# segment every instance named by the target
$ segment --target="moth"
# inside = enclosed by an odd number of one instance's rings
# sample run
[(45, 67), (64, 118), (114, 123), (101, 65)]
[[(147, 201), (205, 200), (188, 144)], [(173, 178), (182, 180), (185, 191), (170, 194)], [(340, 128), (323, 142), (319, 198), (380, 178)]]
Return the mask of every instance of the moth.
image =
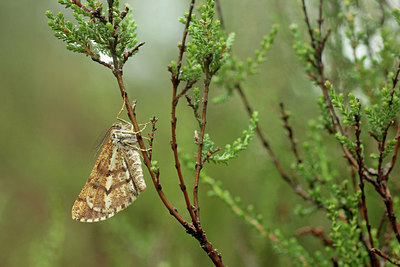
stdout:
[(117, 123), (110, 128), (108, 139), (104, 146), (87, 182), (75, 202), (72, 208), (72, 219), (82, 222), (95, 222), (105, 220), (113, 216), (130, 205), (138, 196), (141, 192), (145, 191), (146, 187), (142, 171), (140, 155), (136, 147), (137, 143), (136, 134), (133, 132), (132, 125), (128, 123), (125, 124)]

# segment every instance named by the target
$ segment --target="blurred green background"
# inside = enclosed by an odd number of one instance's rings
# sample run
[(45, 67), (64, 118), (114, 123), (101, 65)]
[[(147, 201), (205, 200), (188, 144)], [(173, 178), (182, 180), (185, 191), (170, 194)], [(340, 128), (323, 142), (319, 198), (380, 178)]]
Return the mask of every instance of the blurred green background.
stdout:
[[(131, 207), (105, 222), (89, 224), (75, 222), (71, 218), (71, 207), (87, 179), (96, 159), (95, 145), (112, 123), (121, 106), (121, 100), (116, 81), (109, 70), (85, 57), (66, 50), (64, 43), (54, 38), (44, 14), (46, 10), (63, 11), (66, 17), (71, 17), (70, 10), (64, 10), (55, 0), (41, 1), (0, 1), (0, 24), (2, 28), (0, 78), (1, 87), (0, 108), (1, 127), (0, 147), (0, 261), (2, 266), (211, 266), (212, 264), (195, 239), (189, 236), (163, 206), (145, 169), (144, 175), (149, 188)], [(314, 100), (319, 93), (306, 78), (293, 51), (288, 26), (294, 22), (304, 26), (299, 1), (260, 0), (221, 0), (227, 31), (237, 33), (233, 51), (241, 60), (252, 56), (263, 35), (267, 34), (275, 22), (281, 25), (276, 41), (258, 75), (250, 79), (244, 88), (253, 106), (260, 114), (260, 125), (286, 167), (292, 162), (290, 147), (280, 120), (278, 101), (283, 101), (293, 114), (291, 121), (299, 140), (303, 138), (308, 118), (314, 117), (317, 107)], [(168, 198), (187, 219), (186, 211), (174, 167), (170, 145), (170, 104), (171, 84), (167, 64), (177, 58), (177, 43), (181, 38), (183, 26), (177, 20), (188, 8), (188, 0), (136, 1), (130, 0), (138, 28), (138, 39), (147, 43), (127, 64), (124, 73), (129, 97), (138, 101), (136, 112), (140, 121), (145, 122), (154, 115), (159, 119), (153, 152), (161, 167), (161, 182)], [(264, 216), (267, 226), (273, 229), (279, 228), (289, 237), (297, 228), (321, 221), (323, 217), (297, 218), (292, 211), (295, 204), (302, 202), (281, 179), (259, 140), (254, 138), (249, 149), (227, 167), (210, 165), (206, 168), (209, 175), (222, 181), (234, 196), (241, 196), (245, 205), (251, 204)], [(208, 186), (200, 185), (200, 200), (202, 224), (210, 241), (222, 253), (224, 262), (230, 266), (286, 266), (289, 262), (287, 258), (273, 252), (270, 241), (260, 236), (237, 217), (218, 199), (207, 196)], [(240, 99), (235, 95), (231, 101), (222, 105), (209, 104), (208, 132), (220, 147), (235, 140), (248, 125), (248, 119)], [(192, 111), (182, 103), (178, 109), (178, 146), (190, 154), (194, 149), (193, 134), (196, 124), (192, 119)], [(320, 245), (307, 237), (299, 240), (311, 249)], [(192, 174), (188, 170), (184, 172), (189, 189), (192, 183)], [(212, 96), (221, 95), (223, 90), (213, 87)]]

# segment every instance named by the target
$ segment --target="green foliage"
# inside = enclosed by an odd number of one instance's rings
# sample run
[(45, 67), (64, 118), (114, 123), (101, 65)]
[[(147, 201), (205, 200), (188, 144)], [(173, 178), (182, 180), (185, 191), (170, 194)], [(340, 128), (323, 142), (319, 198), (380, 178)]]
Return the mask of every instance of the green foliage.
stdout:
[(222, 154), (216, 153), (211, 153), (214, 151), (217, 149), (214, 143), (210, 138), (208, 134), (205, 135), (203, 143), (203, 151), (202, 158), (203, 160), (207, 159), (215, 163), (221, 163), (228, 164), (228, 160), (238, 157), (239, 152), (245, 150), (248, 146), (250, 141), (254, 136), (257, 125), (258, 119), (258, 113), (254, 112), (247, 130), (243, 131), (242, 136), (233, 142), (233, 144), (228, 144), (225, 146), (225, 150)]
[[(365, 108), (365, 112), (367, 116), (368, 120), (369, 129), (374, 136), (375, 136), (377, 140), (382, 141), (383, 134), (392, 123), (395, 119), (400, 109), (400, 99), (399, 101), (400, 94), (398, 90), (394, 90), (394, 92), (384, 87), (379, 91), (378, 96), (378, 103), (373, 105), (370, 109), (370, 107)], [(390, 75), (393, 76), (393, 74)]]
[(325, 84), (328, 90), (331, 101), (334, 106), (339, 109), (342, 115), (342, 121), (345, 125), (354, 126), (356, 125), (356, 120), (359, 119), (360, 115), (361, 106), (358, 99), (351, 93), (348, 94), (348, 107), (347, 104), (346, 106), (344, 101), (343, 94), (341, 94), (337, 95), (333, 86), (330, 82), (326, 82)]
[(290, 27), (291, 32), (294, 39), (294, 41), (293, 48), (301, 60), (301, 61), (305, 66), (305, 72), (308, 74), (312, 73), (313, 69), (313, 66), (311, 62), (315, 61), (314, 51), (310, 45), (302, 39), (300, 32), (298, 28), (298, 25), (294, 24), (293, 23)]
[[(201, 74), (201, 70), (208, 73), (212, 76), (219, 70), (229, 56), (229, 51), (233, 43), (234, 35), (232, 34), (226, 38), (224, 32), (222, 31), (220, 21), (214, 21), (214, 17), (215, 13), (213, 0), (207, 0), (205, 5), (199, 6), (200, 18), (198, 19), (196, 15), (192, 15), (190, 25), (188, 29), (188, 35), (192, 38), (191, 42), (187, 43), (186, 53), (187, 59), (187, 66), (183, 67), (182, 80), (197, 80)], [(183, 23), (186, 24), (188, 13), (185, 18), (179, 20)]]
[(358, 194), (353, 197), (347, 196), (348, 204), (347, 206), (350, 211), (351, 217), (348, 217), (348, 222), (339, 219), (338, 207), (335, 205), (328, 206), (329, 213), (328, 216), (332, 223), (330, 236), (335, 245), (335, 250), (332, 252), (334, 257), (338, 260), (339, 266), (364, 266), (368, 259), (368, 252), (363, 249), (364, 246), (360, 240), (360, 236), (361, 230), (358, 226), (358, 201), (360, 194)]
[(73, 14), (77, 24), (65, 20), (63, 13), (59, 13), (55, 15), (50, 11), (45, 12), (49, 20), (48, 24), (54, 32), (55, 37), (62, 40), (67, 43), (67, 49), (71, 51), (85, 54), (97, 60), (104, 60), (102, 57), (106, 56), (112, 58), (111, 50), (115, 49), (118, 62), (118, 66), (122, 66), (125, 60), (124, 56), (135, 47), (138, 42), (136, 38), (136, 26), (130, 11), (127, 7), (123, 12), (119, 8), (119, 1), (114, 1), (112, 9), (112, 21), (103, 10), (103, 5), (101, 1), (95, 1), (91, 0), (86, 4), (81, 5), (79, 1), (74, 5), (71, 1), (59, 0), (59, 3), (73, 10)]
[(220, 96), (214, 98), (212, 103), (219, 103), (226, 102), (232, 96), (233, 90), (247, 80), (248, 77), (257, 73), (259, 69), (260, 64), (265, 61), (267, 58), (266, 54), (274, 42), (276, 36), (278, 32), (279, 25), (274, 25), (272, 29), (268, 35), (265, 35), (260, 43), (260, 48), (254, 51), (254, 58), (247, 58), (246, 63), (242, 62), (238, 58), (230, 56), (226, 59), (225, 63), (221, 68), (214, 80), (217, 84), (226, 88), (226, 92)]

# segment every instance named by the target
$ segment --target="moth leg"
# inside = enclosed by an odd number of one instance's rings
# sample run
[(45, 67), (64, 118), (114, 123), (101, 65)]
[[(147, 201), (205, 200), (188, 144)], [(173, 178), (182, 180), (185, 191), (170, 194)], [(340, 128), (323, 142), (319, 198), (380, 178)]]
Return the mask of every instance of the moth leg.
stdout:
[(124, 95), (124, 100), (120, 111), (119, 112), (117, 116), (117, 119), (119, 119), (119, 117), (122, 113), (124, 109), (125, 103), (125, 97)]
[(136, 134), (140, 133), (145, 130), (146, 126), (150, 124), (151, 122), (150, 120), (149, 122), (142, 124), (138, 124), (139, 127), (145, 126), (143, 128), (138, 131), (137, 132), (133, 131), (133, 125), (131, 123), (120, 118), (116, 118), (119, 120), (131, 126), (131, 130), (129, 131), (122, 131), (125, 133), (133, 134), (138, 135)]
[(137, 147), (127, 143), (126, 145), (133, 149), (137, 151), (148, 152), (152, 150), (152, 148), (140, 149), (142, 148)]
[[(118, 114), (116, 118), (117, 118), (117, 120), (121, 121), (127, 124), (131, 125), (131, 123), (129, 123), (129, 122), (125, 120), (120, 118), (120, 116), (122, 113), (124, 109), (125, 105), (125, 94), (124, 96), (123, 100), (124, 99), (121, 109)], [(132, 103), (132, 109), (134, 112), (136, 105), (136, 101), (135, 99)]]

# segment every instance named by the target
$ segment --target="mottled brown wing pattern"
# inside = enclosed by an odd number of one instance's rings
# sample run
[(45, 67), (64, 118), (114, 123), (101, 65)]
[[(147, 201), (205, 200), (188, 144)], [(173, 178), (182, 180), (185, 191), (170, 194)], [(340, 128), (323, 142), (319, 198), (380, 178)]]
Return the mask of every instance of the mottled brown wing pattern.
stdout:
[(89, 179), (74, 204), (72, 211), (72, 218), (82, 222), (95, 222), (107, 219), (129, 206), (146, 187), (143, 177), (141, 165), (140, 155), (134, 145), (136, 144), (136, 137), (134, 133), (128, 130), (128, 126), (123, 126), (120, 124), (115, 124), (110, 133), (110, 137), (104, 147), (90, 175)]

